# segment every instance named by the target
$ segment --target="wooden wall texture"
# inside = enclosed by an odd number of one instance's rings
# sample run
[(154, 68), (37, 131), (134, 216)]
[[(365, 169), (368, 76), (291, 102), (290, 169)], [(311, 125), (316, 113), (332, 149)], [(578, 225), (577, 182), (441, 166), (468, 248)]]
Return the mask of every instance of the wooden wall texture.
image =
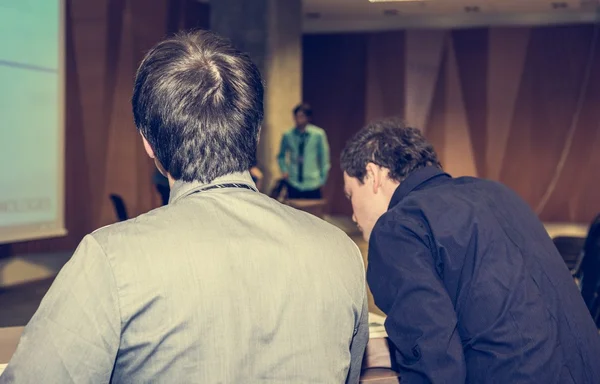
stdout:
[(328, 131), (331, 143), (333, 168), (326, 190), (332, 214), (350, 214), (351, 208), (343, 196), (342, 175), (339, 169), (339, 154), (348, 138), (369, 120), (394, 115), (403, 116), (409, 124), (422, 129), (435, 146), (447, 171), (456, 176), (472, 175), (501, 181), (519, 193), (545, 221), (588, 223), (600, 210), (600, 201), (596, 193), (600, 186), (597, 173), (600, 168), (600, 46), (592, 44), (597, 30), (591, 25), (446, 30), (411, 30), (395, 32), (323, 35), (307, 35), (304, 39), (304, 99), (314, 106), (316, 123)]

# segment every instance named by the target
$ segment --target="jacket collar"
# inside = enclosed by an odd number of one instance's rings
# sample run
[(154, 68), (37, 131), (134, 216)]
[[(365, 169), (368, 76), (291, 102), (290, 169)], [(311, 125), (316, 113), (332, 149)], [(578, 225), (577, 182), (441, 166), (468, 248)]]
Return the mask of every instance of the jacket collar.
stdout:
[(245, 184), (255, 189), (257, 189), (255, 184), (248, 170), (247, 172), (233, 173), (219, 177), (208, 183), (203, 183), (198, 181), (188, 182), (177, 180), (171, 188), (169, 202), (171, 204), (194, 191), (195, 190), (209, 186), (218, 184), (231, 183)]
[(409, 174), (407, 178), (399, 184), (395, 191), (390, 202), (388, 209), (390, 209), (396, 205), (411, 192), (421, 188), (430, 181), (437, 178), (448, 178), (452, 177), (441, 169), (433, 166), (428, 166), (416, 170)]
[(292, 131), (294, 134), (299, 136), (304, 135), (308, 135), (310, 130), (312, 130), (312, 124), (308, 123), (310, 124), (307, 124), (304, 131), (302, 132), (296, 127), (293, 128)]

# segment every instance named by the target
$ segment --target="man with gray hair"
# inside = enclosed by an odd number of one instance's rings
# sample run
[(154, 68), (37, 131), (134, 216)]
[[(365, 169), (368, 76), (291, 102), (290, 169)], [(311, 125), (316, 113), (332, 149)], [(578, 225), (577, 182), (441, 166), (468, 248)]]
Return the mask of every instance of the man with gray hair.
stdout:
[(203, 31), (173, 37), (158, 44), (146, 55), (137, 73), (132, 101), (134, 118), (147, 152), (168, 180), (171, 188), (169, 204), (128, 221), (105, 227), (85, 237), (67, 265), (62, 269), (24, 333), (14, 357), (0, 379), (0, 383), (98, 383), (115, 382), (138, 383), (357, 383), (368, 335), (365, 279), (362, 257), (356, 245), (343, 232), (313, 216), (283, 205), (258, 192), (248, 171), (254, 163), (263, 114), (263, 83), (258, 69), (247, 56), (213, 33)]

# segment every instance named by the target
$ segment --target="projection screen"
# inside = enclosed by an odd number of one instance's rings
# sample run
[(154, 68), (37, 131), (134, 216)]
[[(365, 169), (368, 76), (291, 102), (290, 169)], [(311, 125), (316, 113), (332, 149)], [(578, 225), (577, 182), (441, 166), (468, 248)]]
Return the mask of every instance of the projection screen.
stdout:
[(64, 223), (64, 112), (65, 108), (64, 31), (64, 5), (62, 0), (0, 0), (0, 85), (0, 203), (0, 243), (61, 236), (66, 234)]

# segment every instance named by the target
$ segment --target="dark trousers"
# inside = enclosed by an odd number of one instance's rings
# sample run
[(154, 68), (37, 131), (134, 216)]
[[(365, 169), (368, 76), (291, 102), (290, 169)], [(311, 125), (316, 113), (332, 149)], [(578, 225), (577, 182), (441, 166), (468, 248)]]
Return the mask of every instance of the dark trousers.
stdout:
[(288, 184), (287, 189), (287, 199), (321, 199), (322, 197), (321, 190), (319, 189), (303, 191), (299, 190)]

